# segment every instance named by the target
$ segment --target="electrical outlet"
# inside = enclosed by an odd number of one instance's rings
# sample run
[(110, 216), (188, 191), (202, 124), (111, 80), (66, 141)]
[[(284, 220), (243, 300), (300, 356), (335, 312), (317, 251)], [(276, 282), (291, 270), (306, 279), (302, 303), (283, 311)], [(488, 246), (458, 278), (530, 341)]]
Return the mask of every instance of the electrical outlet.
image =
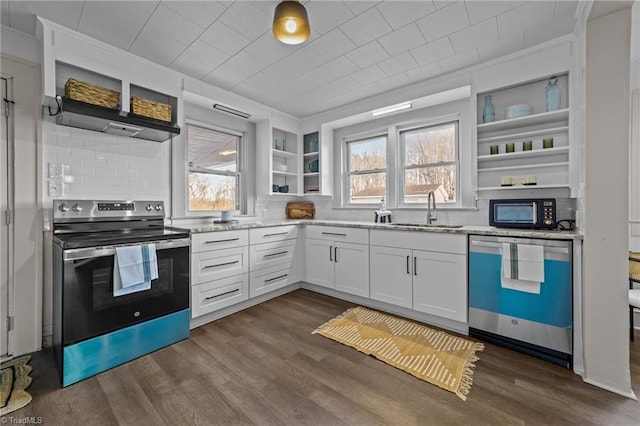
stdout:
[(49, 178), (61, 178), (65, 175), (64, 174), (63, 164), (57, 163), (49, 163)]
[(51, 197), (60, 197), (64, 195), (64, 186), (62, 181), (57, 180), (53, 180), (48, 182), (48, 195)]

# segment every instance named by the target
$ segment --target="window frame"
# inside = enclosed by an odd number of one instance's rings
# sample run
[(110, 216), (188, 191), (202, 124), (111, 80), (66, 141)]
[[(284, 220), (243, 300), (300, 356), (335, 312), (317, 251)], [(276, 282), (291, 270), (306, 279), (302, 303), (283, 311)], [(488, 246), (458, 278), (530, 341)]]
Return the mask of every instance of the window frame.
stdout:
[[(372, 205), (379, 205), (380, 201), (369, 203), (352, 203), (350, 191), (350, 177), (354, 176), (378, 173), (385, 173), (385, 188), (384, 199), (387, 200), (389, 195), (389, 146), (390, 142), (389, 133), (385, 130), (383, 131), (377, 131), (364, 134), (354, 135), (344, 138), (343, 143), (344, 150), (343, 179), (343, 187), (344, 201), (342, 205), (352, 207), (362, 207), (371, 208)], [(350, 155), (350, 144), (378, 138), (385, 138), (385, 154), (387, 167), (383, 168), (354, 171), (349, 171)]]
[[(189, 177), (190, 173), (201, 173), (222, 176), (236, 176), (236, 205), (233, 212), (240, 213), (244, 211), (246, 202), (245, 198), (246, 192), (244, 185), (244, 145), (245, 135), (243, 132), (195, 120), (187, 119), (185, 122), (186, 143), (185, 144), (185, 184), (184, 188), (185, 194), (184, 199), (185, 213), (189, 216), (211, 216), (221, 212), (223, 210), (191, 210), (189, 207)], [(216, 132), (227, 134), (238, 137), (236, 157), (236, 172), (222, 170), (218, 171), (189, 165), (189, 127), (197, 127)]]
[[(445, 203), (442, 205), (454, 207), (460, 206), (461, 202), (460, 197), (461, 187), (460, 178), (460, 117), (445, 119), (442, 117), (417, 124), (409, 126), (396, 126), (397, 134), (398, 169), (397, 168), (396, 177), (398, 182), (397, 201), (397, 206), (403, 208), (408, 208), (426, 206), (426, 203), (407, 203), (405, 191), (405, 172), (409, 170), (427, 168), (443, 167), (454, 165), (455, 169), (454, 177), (455, 181), (455, 190), (454, 188), (455, 201), (450, 203)], [(445, 162), (417, 164), (408, 166), (405, 164), (406, 156), (406, 145), (402, 136), (403, 133), (421, 129), (444, 127), (453, 124), (455, 128), (454, 155), (455, 160)]]

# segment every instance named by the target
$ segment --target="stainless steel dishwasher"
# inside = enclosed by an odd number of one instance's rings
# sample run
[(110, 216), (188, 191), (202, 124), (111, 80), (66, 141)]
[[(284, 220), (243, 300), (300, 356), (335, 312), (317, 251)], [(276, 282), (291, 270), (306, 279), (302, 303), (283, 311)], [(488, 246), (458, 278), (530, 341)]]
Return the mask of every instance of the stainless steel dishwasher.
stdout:
[[(469, 235), (469, 334), (480, 339), (526, 353), (570, 368), (572, 364), (572, 334), (573, 326), (572, 303), (572, 241)], [(503, 243), (511, 243), (543, 247), (544, 281), (540, 284), (539, 293), (534, 293), (503, 287), (501, 278), (502, 270)]]

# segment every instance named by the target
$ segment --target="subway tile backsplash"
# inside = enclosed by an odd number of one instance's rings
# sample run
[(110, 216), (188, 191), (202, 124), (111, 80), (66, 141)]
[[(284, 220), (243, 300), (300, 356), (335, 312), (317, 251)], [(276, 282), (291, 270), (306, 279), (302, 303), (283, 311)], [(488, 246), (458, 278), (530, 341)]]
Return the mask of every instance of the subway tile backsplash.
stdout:
[[(170, 206), (171, 184), (170, 160), (171, 144), (169, 140), (161, 143), (105, 134), (43, 122), (43, 182), (45, 207), (50, 207), (54, 198), (79, 199), (96, 199), (115, 200), (138, 199), (161, 200)], [(49, 163), (63, 164), (64, 174), (63, 178), (50, 178), (48, 172)], [(61, 182), (64, 193), (60, 196), (51, 196), (47, 191), (52, 180)]]

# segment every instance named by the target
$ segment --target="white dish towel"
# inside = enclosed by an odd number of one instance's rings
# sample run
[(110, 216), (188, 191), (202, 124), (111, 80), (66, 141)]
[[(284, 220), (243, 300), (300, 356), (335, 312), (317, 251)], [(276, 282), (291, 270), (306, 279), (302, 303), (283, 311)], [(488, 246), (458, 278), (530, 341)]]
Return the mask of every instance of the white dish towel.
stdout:
[(113, 292), (114, 297), (120, 296), (150, 289), (152, 280), (158, 278), (158, 270), (155, 244), (146, 244), (144, 245), (117, 247), (114, 263)]
[(540, 294), (541, 289), (541, 285), (544, 281), (544, 246), (539, 246), (511, 243), (503, 243), (501, 282), (502, 287), (518, 291)]

